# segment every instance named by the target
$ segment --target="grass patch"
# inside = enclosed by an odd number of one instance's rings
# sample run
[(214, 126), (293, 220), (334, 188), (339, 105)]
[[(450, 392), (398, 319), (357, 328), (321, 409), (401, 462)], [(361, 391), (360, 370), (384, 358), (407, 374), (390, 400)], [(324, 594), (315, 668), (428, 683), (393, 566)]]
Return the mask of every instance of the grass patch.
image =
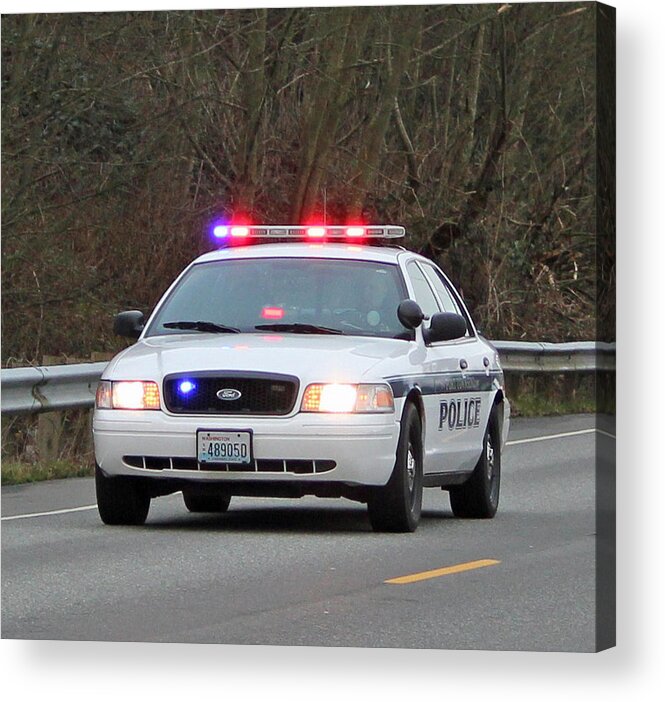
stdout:
[(40, 414), (2, 415), (2, 446), (1, 485), (11, 485), (74, 477), (88, 477), (94, 475), (94, 460), (90, 422), (90, 411), (86, 409)]
[(89, 464), (79, 464), (64, 460), (58, 460), (49, 462), (28, 463), (13, 461), (3, 461), (1, 471), (1, 485), (11, 485), (36, 482), (47, 480), (75, 477), (90, 477), (94, 475), (94, 467)]
[(599, 400), (603, 400), (599, 395), (599, 387), (594, 376), (589, 374), (565, 375), (561, 374), (557, 375), (552, 374), (532, 375), (510, 373), (506, 375), (506, 393), (511, 405), (511, 415), (516, 416), (535, 417), (598, 412)]
[(585, 413), (594, 413), (596, 409), (596, 402), (594, 397), (588, 398), (567, 398), (555, 399), (533, 394), (527, 394), (510, 398), (511, 406), (511, 415), (528, 417), (551, 416)]

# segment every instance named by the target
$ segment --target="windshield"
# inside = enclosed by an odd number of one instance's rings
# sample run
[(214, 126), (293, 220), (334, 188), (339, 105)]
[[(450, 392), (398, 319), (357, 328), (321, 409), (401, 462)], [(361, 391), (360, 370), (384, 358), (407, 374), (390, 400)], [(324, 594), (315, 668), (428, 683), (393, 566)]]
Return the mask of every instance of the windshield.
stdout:
[(146, 336), (208, 332), (212, 333), (265, 332), (316, 334), (339, 333), (353, 335), (408, 339), (413, 338), (397, 319), (397, 307), (408, 295), (397, 265), (348, 260), (276, 258), (226, 260), (199, 264), (192, 267), (173, 290), (147, 330)]

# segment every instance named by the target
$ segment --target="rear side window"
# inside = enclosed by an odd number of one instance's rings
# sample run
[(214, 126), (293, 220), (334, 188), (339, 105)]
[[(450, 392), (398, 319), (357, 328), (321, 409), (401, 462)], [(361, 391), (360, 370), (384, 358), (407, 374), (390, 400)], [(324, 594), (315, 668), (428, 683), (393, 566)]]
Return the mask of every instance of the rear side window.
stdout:
[(433, 292), (422, 271), (415, 261), (410, 261), (407, 265), (407, 272), (413, 286), (416, 301), (420, 306), (424, 314), (429, 317), (441, 311)]
[(471, 328), (470, 321), (466, 312), (459, 305), (448, 285), (438, 270), (434, 266), (423, 263), (421, 264), (427, 278), (436, 292), (443, 307), (443, 311), (455, 313), (464, 317), (467, 321), (467, 331), (466, 336), (471, 336)]
[(421, 264), (425, 274), (435, 290), (443, 307), (443, 311), (461, 314), (461, 311), (448, 288), (432, 266), (425, 264)]

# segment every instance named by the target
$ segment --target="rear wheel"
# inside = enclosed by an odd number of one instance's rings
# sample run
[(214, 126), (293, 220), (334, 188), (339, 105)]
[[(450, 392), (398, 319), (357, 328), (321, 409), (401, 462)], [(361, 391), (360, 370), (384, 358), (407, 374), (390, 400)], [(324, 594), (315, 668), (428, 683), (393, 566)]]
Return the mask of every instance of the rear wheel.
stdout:
[(216, 495), (198, 494), (183, 490), (183, 501), (188, 510), (193, 513), (200, 513), (204, 512), (213, 513), (222, 513), (227, 511), (231, 499), (231, 495)]
[(108, 477), (103, 474), (100, 468), (96, 465), (95, 474), (95, 484), (98, 510), (103, 523), (110, 525), (140, 525), (144, 523), (147, 517), (150, 505), (150, 495), (134, 481), (128, 478), (120, 476), (116, 477)]
[(368, 509), (370, 521), (374, 531), (387, 532), (412, 532), (416, 530), (421, 516), (423, 487), (423, 458), (421, 424), (417, 409), (410, 403), (406, 408), (403, 418), (396, 456), (396, 463), (387, 486), (373, 489), (368, 500)]
[(471, 476), (464, 484), (450, 489), (450, 500), (453, 513), (456, 517), (467, 518), (491, 518), (495, 516), (498, 507), (499, 497), (501, 466), (501, 444), (498, 412), (494, 408), (491, 413), (483, 441), (483, 447), (481, 455)]

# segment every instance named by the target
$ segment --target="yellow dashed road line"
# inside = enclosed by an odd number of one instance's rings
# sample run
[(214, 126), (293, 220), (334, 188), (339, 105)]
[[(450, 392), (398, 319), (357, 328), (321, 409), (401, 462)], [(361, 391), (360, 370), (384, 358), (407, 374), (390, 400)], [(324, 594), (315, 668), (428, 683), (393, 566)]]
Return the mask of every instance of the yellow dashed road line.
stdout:
[(399, 577), (383, 581), (389, 584), (407, 584), (438, 577), (499, 564), (498, 560), (485, 559), (483, 560), (478, 560), (441, 568)]

